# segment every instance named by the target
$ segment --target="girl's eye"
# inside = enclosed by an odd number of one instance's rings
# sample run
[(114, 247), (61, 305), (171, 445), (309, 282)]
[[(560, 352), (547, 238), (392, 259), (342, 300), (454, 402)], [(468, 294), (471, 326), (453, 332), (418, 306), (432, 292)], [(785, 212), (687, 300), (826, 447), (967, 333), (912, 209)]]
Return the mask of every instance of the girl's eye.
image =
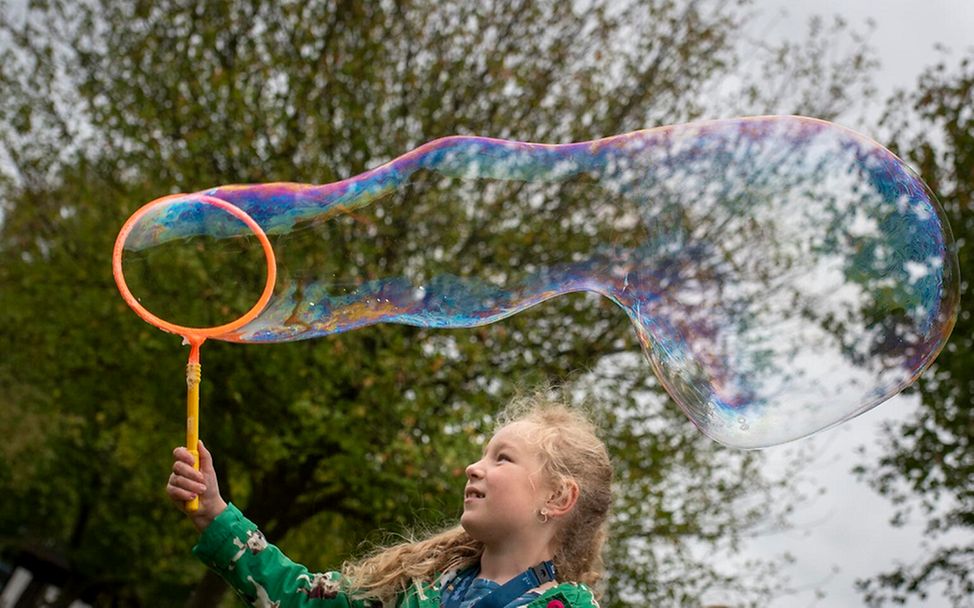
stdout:
[(508, 455), (503, 453), (498, 455), (497, 460), (500, 461), (510, 461), (510, 459)]

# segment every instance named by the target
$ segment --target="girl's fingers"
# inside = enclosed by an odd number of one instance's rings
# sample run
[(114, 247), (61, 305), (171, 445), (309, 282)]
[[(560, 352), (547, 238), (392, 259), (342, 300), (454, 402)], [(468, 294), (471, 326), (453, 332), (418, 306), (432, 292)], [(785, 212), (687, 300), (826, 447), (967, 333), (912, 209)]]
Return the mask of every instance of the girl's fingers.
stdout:
[(170, 478), (169, 485), (176, 488), (198, 493), (202, 493), (206, 491), (206, 487), (204, 483), (194, 481), (188, 478), (176, 475), (174, 475)]
[(192, 466), (195, 460), (192, 454), (184, 447), (178, 447), (173, 451), (173, 455), (176, 461), (184, 462)]
[(174, 500), (188, 500), (197, 495), (197, 492), (193, 489), (185, 485), (187, 481), (186, 479), (175, 475), (171, 475), (166, 486), (166, 493)]
[(178, 503), (184, 503), (192, 500), (198, 496), (196, 493), (183, 489), (170, 486), (167, 490), (168, 496), (174, 501)]
[(179, 476), (186, 477), (199, 482), (203, 482), (205, 478), (202, 472), (195, 470), (193, 466), (187, 463), (178, 461), (173, 464), (172, 469), (173, 473)]
[(200, 455), (200, 469), (208, 472), (213, 470), (212, 456), (201, 440), (198, 443), (198, 448)]

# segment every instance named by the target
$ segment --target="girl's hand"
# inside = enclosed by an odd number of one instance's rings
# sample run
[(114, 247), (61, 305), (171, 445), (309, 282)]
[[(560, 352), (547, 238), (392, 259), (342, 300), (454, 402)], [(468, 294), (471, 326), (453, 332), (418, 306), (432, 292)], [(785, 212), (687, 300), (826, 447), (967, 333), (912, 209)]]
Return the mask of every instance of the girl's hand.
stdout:
[[(194, 456), (184, 447), (178, 447), (173, 451), (174, 461), (166, 489), (167, 494), (180, 511), (186, 513), (200, 533), (226, 508), (227, 504), (221, 497), (211, 455), (200, 440), (198, 447), (200, 458), (200, 471), (194, 469)], [(185, 503), (199, 496), (199, 509), (195, 512), (187, 512)]]

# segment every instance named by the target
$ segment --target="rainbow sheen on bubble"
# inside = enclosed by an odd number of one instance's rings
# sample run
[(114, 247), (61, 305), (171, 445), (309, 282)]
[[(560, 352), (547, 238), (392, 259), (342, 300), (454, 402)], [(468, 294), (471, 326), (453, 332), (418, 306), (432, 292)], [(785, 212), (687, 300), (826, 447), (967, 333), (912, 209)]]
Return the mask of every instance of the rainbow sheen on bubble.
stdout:
[[(724, 444), (744, 448), (764, 447), (802, 437), (860, 414), (907, 387), (941, 351), (958, 314), (957, 256), (943, 212), (930, 190), (901, 160), (870, 139), (834, 124), (802, 117), (773, 116), (701, 122), (651, 129), (588, 142), (552, 146), (468, 136), (437, 139), (362, 175), (326, 185), (283, 183), (221, 186), (179, 199), (147, 217), (129, 235), (124, 248), (135, 251), (194, 236), (246, 238), (238, 224), (193, 202), (200, 193), (224, 200), (249, 213), (273, 239), (279, 265), (278, 285), (268, 306), (253, 322), (219, 339), (247, 343), (303, 340), (388, 322), (448, 329), (493, 323), (563, 293), (586, 291), (606, 296), (625, 311), (661, 384), (703, 433)], [(371, 239), (376, 259), (343, 258), (349, 239)], [(405, 225), (422, 246), (407, 250), (389, 242)], [(543, 222), (544, 233), (525, 232), (526, 217)], [(541, 249), (552, 263), (533, 264)]]

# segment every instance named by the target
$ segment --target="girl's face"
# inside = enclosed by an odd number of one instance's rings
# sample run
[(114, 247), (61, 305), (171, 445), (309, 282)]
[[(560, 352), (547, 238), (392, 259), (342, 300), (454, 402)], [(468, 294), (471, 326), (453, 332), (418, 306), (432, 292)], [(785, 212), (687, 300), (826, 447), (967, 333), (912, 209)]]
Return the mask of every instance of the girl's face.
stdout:
[(543, 508), (550, 492), (542, 472), (543, 463), (537, 448), (530, 442), (534, 425), (528, 422), (520, 421), (501, 428), (488, 443), (481, 459), (465, 468), (468, 479), (464, 496), (464, 510), (460, 523), (471, 536), (483, 542), (494, 543), (540, 527), (539, 510)]

